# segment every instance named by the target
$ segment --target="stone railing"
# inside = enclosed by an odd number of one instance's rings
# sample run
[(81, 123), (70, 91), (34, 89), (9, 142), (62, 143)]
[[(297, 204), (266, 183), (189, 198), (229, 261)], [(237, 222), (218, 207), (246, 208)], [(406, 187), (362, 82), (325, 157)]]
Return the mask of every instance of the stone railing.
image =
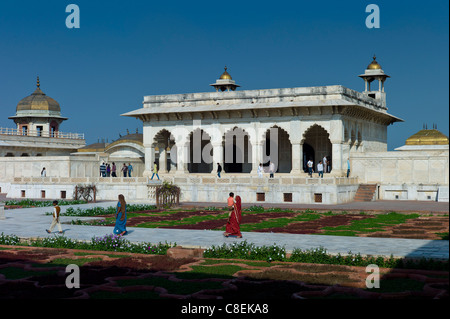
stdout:
[(128, 184), (136, 183), (143, 184), (148, 182), (148, 178), (144, 177), (14, 177), (13, 180), (14, 183), (25, 184), (29, 183), (48, 184), (82, 184), (113, 183), (130, 183)]
[(109, 184), (107, 183), (116, 184), (118, 183), (159, 185), (164, 181), (171, 182), (176, 185), (191, 184), (247, 184), (256, 186), (273, 185), (327, 185), (351, 185), (358, 184), (358, 177), (340, 177), (332, 176), (321, 178), (313, 178), (298, 176), (281, 176), (273, 178), (264, 177), (260, 178), (256, 176), (241, 176), (237, 175), (227, 176), (220, 178), (214, 175), (201, 174), (181, 175), (168, 174), (160, 176), (162, 181), (155, 180), (151, 180), (147, 177), (13, 177), (13, 183), (24, 184), (93, 184)]
[(248, 184), (256, 186), (265, 185), (292, 185), (296, 184), (305, 185), (311, 184), (318, 185), (316, 184), (333, 185), (349, 185), (358, 184), (358, 177), (352, 177), (348, 178), (344, 177), (335, 177), (335, 176), (320, 178), (313, 178), (298, 176), (284, 176), (272, 178), (268, 178), (266, 177), (260, 178), (256, 176), (240, 176), (236, 175), (232, 176), (225, 176), (219, 179), (217, 176), (205, 175), (183, 175), (181, 176), (167, 175), (162, 177), (166, 181), (171, 182), (177, 185), (190, 184)]
[(59, 138), (64, 139), (77, 139), (84, 140), (84, 134), (78, 133), (70, 133), (62, 132), (58, 131), (52, 132), (41, 130), (31, 130), (23, 131), (19, 129), (11, 128), (6, 128), (0, 127), (0, 135), (26, 136), (35, 137)]

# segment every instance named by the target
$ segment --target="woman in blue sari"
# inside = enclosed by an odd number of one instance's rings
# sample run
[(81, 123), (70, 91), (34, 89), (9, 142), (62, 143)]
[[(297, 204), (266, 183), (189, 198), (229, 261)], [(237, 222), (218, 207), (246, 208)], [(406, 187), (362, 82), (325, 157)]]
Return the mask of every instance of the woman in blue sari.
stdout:
[(117, 235), (122, 236), (127, 233), (126, 226), (127, 217), (126, 214), (126, 203), (123, 195), (121, 193), (118, 197), (117, 209), (116, 216), (116, 221), (114, 229), (114, 234), (119, 234)]

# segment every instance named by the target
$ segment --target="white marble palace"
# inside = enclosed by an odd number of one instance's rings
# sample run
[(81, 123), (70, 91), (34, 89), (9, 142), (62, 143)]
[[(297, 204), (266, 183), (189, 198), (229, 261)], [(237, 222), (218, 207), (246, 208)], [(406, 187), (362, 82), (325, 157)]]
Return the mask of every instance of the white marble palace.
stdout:
[[(376, 152), (387, 151), (387, 126), (402, 120), (388, 113), (384, 83), (389, 76), (385, 74), (374, 57), (362, 77), (365, 83), (365, 90), (361, 93), (338, 85), (334, 86), (308, 87), (254, 90), (235, 90), (238, 86), (226, 70), (213, 85), (217, 92), (148, 96), (144, 97), (143, 108), (122, 115), (141, 119), (144, 127), (144, 140), (146, 168), (144, 174), (149, 175), (154, 161), (159, 162), (161, 172), (190, 173), (210, 173), (216, 170), (217, 163), (222, 164), (225, 173), (245, 173), (256, 174), (259, 163), (263, 163), (267, 170), (269, 159), (277, 164), (276, 173), (284, 173), (292, 175), (302, 175), (306, 169), (306, 163), (310, 159), (316, 164), (326, 156), (329, 166), (328, 170), (334, 176), (345, 176), (347, 169), (347, 160), (353, 153)], [(193, 151), (193, 146), (196, 134), (201, 138), (201, 149)], [(196, 156), (199, 151), (203, 155), (211, 153), (211, 159), (206, 156)], [(232, 147), (225, 147), (228, 139)], [(270, 151), (271, 141), (276, 147)], [(372, 86), (374, 81), (380, 84), (376, 87)], [(276, 134), (277, 140), (269, 137)]]
[[(144, 96), (143, 107), (121, 115), (140, 119), (143, 124), (143, 134), (129, 134), (109, 144), (99, 143), (86, 146), (82, 145), (68, 151), (61, 157), (39, 148), (29, 157), (18, 157), (22, 151), (13, 147), (7, 133), (0, 132), (0, 192), (6, 193), (8, 197), (39, 197), (45, 190), (48, 197), (58, 198), (63, 193), (69, 197), (76, 183), (97, 183), (100, 199), (116, 199), (118, 193), (122, 193), (128, 198), (152, 200), (157, 179), (150, 180), (154, 163), (158, 166), (160, 179), (180, 185), (182, 192), (181, 201), (224, 202), (230, 190), (239, 195), (247, 202), (292, 203), (340, 203), (356, 200), (373, 200), (380, 199), (448, 201), (449, 151), (449, 139), (435, 128), (422, 130), (411, 136), (402, 147), (387, 152), (387, 126), (403, 120), (388, 113), (385, 84), (388, 77), (375, 57), (360, 76), (364, 82), (364, 90), (360, 92), (339, 85), (252, 90), (242, 90), (226, 69), (212, 85), (211, 92)], [(49, 132), (49, 138), (64, 137), (58, 130), (59, 125), (65, 118), (49, 113), (46, 118), (47, 124), (27, 125), (21, 115), (31, 116), (21, 107), (28, 108), (28, 100), (17, 106), (16, 116), (11, 117), (17, 124), (16, 131), (21, 135), (28, 130)], [(133, 177), (98, 177), (98, 167), (103, 161), (132, 162), (135, 169)], [(42, 165), (52, 166), (46, 177), (38, 177)], [(307, 172), (307, 162), (312, 160), (314, 172), (310, 177)], [(323, 178), (318, 176), (317, 169), (321, 160), (324, 168)], [(269, 177), (270, 162), (274, 165), (274, 178)], [(222, 168), (221, 176), (216, 175), (218, 163)], [(261, 163), (263, 168), (263, 175), (257, 173)], [(73, 143), (68, 136), (67, 143)]]

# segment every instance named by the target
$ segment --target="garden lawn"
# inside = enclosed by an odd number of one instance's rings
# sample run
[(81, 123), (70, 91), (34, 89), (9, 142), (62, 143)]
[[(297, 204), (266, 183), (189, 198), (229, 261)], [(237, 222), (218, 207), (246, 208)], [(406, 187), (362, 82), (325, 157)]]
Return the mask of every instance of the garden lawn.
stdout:
[[(300, 211), (285, 210), (277, 208), (265, 209), (259, 206), (254, 206), (242, 210), (241, 232), (265, 232), (349, 236), (395, 237), (400, 238), (433, 239), (448, 239), (448, 216), (426, 216), (413, 213), (405, 214), (396, 212), (373, 214), (366, 213), (328, 212), (318, 212), (310, 210)], [(226, 210), (214, 208), (198, 209), (172, 209), (158, 210), (150, 206), (145, 207), (139, 206), (134, 207), (130, 205), (130, 209), (127, 213), (127, 227), (187, 229), (210, 230), (224, 231), (229, 212)], [(89, 211), (75, 210), (66, 212), (66, 215), (83, 216), (103, 216), (106, 220), (86, 221), (75, 220), (71, 223), (82, 225), (90, 225), (111, 226), (115, 225), (115, 207), (110, 207), (101, 211), (97, 209)]]
[(372, 218), (365, 219), (361, 220), (357, 220), (353, 221), (350, 225), (346, 225), (331, 227), (323, 227), (324, 232), (320, 233), (322, 235), (355, 236), (364, 233), (383, 231), (385, 227), (405, 223), (409, 219), (413, 219), (421, 216), (418, 214), (401, 214), (394, 212), (389, 213), (377, 215)]

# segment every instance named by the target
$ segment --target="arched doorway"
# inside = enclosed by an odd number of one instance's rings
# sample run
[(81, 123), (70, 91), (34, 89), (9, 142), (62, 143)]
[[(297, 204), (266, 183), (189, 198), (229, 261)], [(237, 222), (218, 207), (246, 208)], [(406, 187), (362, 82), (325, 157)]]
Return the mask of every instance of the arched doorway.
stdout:
[(290, 173), (292, 169), (292, 146), (289, 138), (289, 134), (283, 129), (277, 126), (274, 126), (267, 130), (265, 136), (265, 140), (263, 146), (263, 166), (268, 166), (272, 160), (277, 168), (276, 172), (281, 173)]
[[(304, 168), (308, 159), (312, 159), (314, 163), (314, 170), (316, 170), (317, 164), (326, 156), (328, 163), (332, 165), (332, 146), (331, 142), (329, 138), (329, 133), (322, 127), (314, 123), (304, 134), (303, 150), (304, 154)], [(332, 170), (326, 170), (329, 172)]]
[(252, 169), (252, 164), (251, 145), (248, 133), (244, 130), (235, 126), (233, 129), (226, 132), (224, 136), (223, 146), (224, 148), (224, 171), (228, 173), (250, 173)]
[(211, 173), (213, 169), (213, 162), (211, 138), (206, 132), (198, 128), (189, 134), (189, 156), (188, 169), (189, 173)]
[(157, 163), (158, 167), (161, 172), (166, 172), (171, 171), (172, 167), (176, 166), (176, 161), (174, 164), (171, 159), (171, 151), (175, 144), (173, 137), (169, 131), (165, 129), (163, 129), (156, 134), (154, 138), (155, 158), (155, 162)]

